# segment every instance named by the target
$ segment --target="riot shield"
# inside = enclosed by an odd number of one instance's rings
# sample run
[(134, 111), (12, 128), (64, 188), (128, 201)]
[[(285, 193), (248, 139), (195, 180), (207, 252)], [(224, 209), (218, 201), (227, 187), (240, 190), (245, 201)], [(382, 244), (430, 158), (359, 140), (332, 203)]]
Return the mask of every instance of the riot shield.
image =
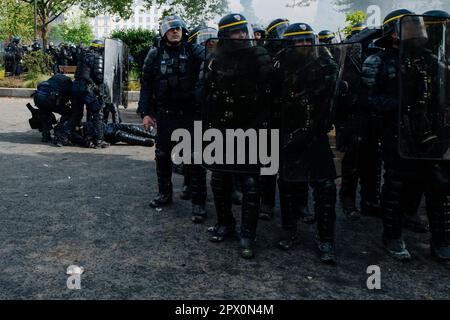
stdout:
[(265, 49), (256, 46), (254, 40), (248, 39), (241, 40), (221, 39), (212, 38), (204, 45), (210, 50), (205, 50), (205, 63), (199, 79), (203, 84), (203, 110), (202, 115), (204, 136), (203, 155), (203, 165), (212, 170), (239, 173), (260, 173), (262, 167), (267, 165), (259, 155), (268, 148), (268, 142), (271, 136), (269, 121), (271, 94), (271, 82), (273, 78), (273, 68), (269, 54)]
[(447, 19), (417, 16), (404, 16), (400, 22), (400, 62), (401, 66), (399, 102), (399, 152), (402, 157), (408, 159), (450, 160), (450, 118), (449, 114), (450, 106), (449, 97), (450, 93), (449, 68), (449, 32)]
[(129, 65), (129, 57), (130, 57), (128, 48), (124, 43), (124, 47), (122, 61), (123, 61), (122, 66), (123, 66), (122, 73), (122, 103), (121, 103), (124, 108), (128, 108), (128, 93), (129, 73), (130, 68)]
[(126, 47), (121, 40), (111, 39), (105, 39), (104, 64), (104, 99), (105, 103), (113, 104), (116, 106), (121, 106), (126, 100), (124, 97), (127, 86), (123, 86), (127, 79), (128, 70), (123, 70), (128, 68), (128, 59), (125, 58)]
[[(282, 81), (281, 105), (282, 111), (280, 152), (281, 156), (280, 176), (284, 181), (293, 182), (300, 182), (311, 181), (342, 176), (342, 161), (344, 155), (338, 144), (334, 119), (345, 116), (348, 108), (357, 103), (357, 93), (359, 89), (360, 75), (362, 65), (359, 58), (362, 52), (360, 44), (349, 43), (324, 45), (302, 45), (291, 42), (285, 42), (276, 59)], [(351, 138), (356, 134), (352, 133)]]
[(4, 46), (2, 42), (0, 42), (0, 80), (4, 79), (6, 71), (5, 68), (5, 53)]

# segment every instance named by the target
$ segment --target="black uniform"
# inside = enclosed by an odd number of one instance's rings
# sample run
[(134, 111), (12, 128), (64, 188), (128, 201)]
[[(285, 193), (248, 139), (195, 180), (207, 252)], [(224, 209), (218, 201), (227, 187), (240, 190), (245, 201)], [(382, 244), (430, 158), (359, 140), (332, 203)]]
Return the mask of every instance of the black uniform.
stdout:
[[(116, 123), (111, 123), (107, 124), (103, 124), (103, 129), (105, 141), (112, 144), (120, 143), (120, 142), (132, 145), (151, 147), (154, 145), (154, 135), (150, 132), (145, 130), (142, 126), (130, 124)], [(81, 126), (72, 131), (70, 137), (71, 142), (77, 145), (85, 147), (93, 147), (93, 138), (95, 134), (95, 128), (93, 122), (83, 122)]]
[[(315, 215), (317, 220), (318, 234), (318, 247), (321, 261), (325, 263), (334, 263), (334, 230), (336, 215), (335, 209), (336, 199), (336, 169), (328, 135), (332, 128), (331, 103), (334, 97), (339, 73), (339, 67), (328, 49), (320, 47), (291, 47), (279, 56), (279, 63), (283, 79), (282, 98), (283, 107), (281, 153), (281, 166), (279, 183), (283, 234), (277, 246), (284, 250), (291, 249), (297, 238), (297, 223), (301, 207), (307, 197), (309, 185), (313, 190)], [(294, 35), (292, 42), (300, 40), (309, 40), (313, 45), (316, 41), (313, 30), (307, 24), (292, 24), (285, 33)]]
[[(205, 55), (203, 47), (197, 44), (191, 45), (184, 41), (176, 46), (169, 46), (163, 38), (159, 47), (150, 48), (144, 63), (141, 85), (141, 92), (138, 111), (142, 117), (149, 116), (157, 119), (156, 158), (156, 165), (158, 180), (159, 194), (155, 200), (150, 203), (151, 207), (159, 207), (171, 202), (172, 196), (172, 167), (171, 152), (176, 143), (170, 139), (173, 131), (180, 128), (189, 129), (192, 133), (194, 121), (201, 119), (199, 106), (194, 99), (193, 91), (198, 80), (199, 71)], [(204, 206), (206, 199), (206, 171), (199, 165), (193, 165), (189, 168), (191, 175), (192, 201), (194, 212)], [(195, 222), (201, 222), (202, 217), (196, 218), (198, 216), (205, 216), (203, 212), (197, 214), (193, 212)]]
[(11, 75), (17, 76), (21, 74), (22, 73), (21, 66), (21, 62), (23, 55), (22, 48), (20, 47), (18, 42), (11, 42), (6, 48), (6, 57), (5, 57), (8, 61), (8, 65), (10, 66), (10, 70), (9, 71), (13, 74)]
[[(273, 71), (270, 54), (262, 47), (253, 47), (251, 41), (245, 40), (235, 43), (231, 40), (219, 40), (216, 51), (205, 64), (201, 77), (206, 98), (206, 106), (211, 112), (214, 122), (209, 125), (220, 130), (227, 128), (241, 128), (245, 130), (251, 128), (257, 128), (264, 121), (260, 118), (268, 117), (267, 110), (257, 108), (262, 106), (261, 102), (266, 102), (263, 94), (273, 78)], [(233, 177), (242, 185), (242, 209), (240, 233), (241, 237), (242, 258), (253, 258), (253, 241), (255, 240), (260, 204), (259, 170), (252, 171), (247, 168), (229, 164), (222, 166), (211, 166), (212, 174), (211, 184), (217, 216), (217, 225), (209, 229), (213, 234), (211, 241), (216, 242), (221, 242), (234, 233), (236, 222), (233, 216), (232, 209)], [(240, 21), (246, 21), (241, 15), (231, 15), (223, 18), (220, 25), (227, 25), (233, 22), (233, 18), (237, 16), (241, 17)], [(242, 110), (243, 105), (247, 107), (246, 111)], [(236, 152), (244, 152), (243, 149)]]
[[(405, 159), (400, 156), (398, 147), (399, 119), (399, 92), (398, 88), (400, 69), (399, 52), (391, 44), (387, 44), (386, 50), (371, 56), (365, 61), (363, 71), (363, 81), (368, 91), (368, 105), (370, 109), (378, 114), (382, 122), (382, 153), (385, 172), (381, 203), (383, 214), (384, 231), (383, 236), (384, 246), (393, 257), (400, 260), (410, 260), (410, 255), (402, 239), (403, 215), (403, 209), (411, 200), (414, 195), (411, 191), (410, 185), (423, 185), (425, 191), (427, 210), (432, 235), (431, 242), (432, 254), (448, 266), (450, 266), (450, 195), (448, 165), (425, 160), (415, 160)], [(419, 95), (423, 93), (419, 82), (411, 83)], [(417, 56), (412, 65), (415, 70), (414, 62), (420, 64), (423, 60)], [(424, 72), (417, 78), (411, 77), (409, 81), (414, 81), (423, 76)], [(392, 16), (399, 15), (393, 12)], [(418, 65), (416, 69), (422, 69)]]
[(37, 91), (33, 94), (34, 101), (39, 110), (39, 117), (41, 122), (42, 138), (43, 142), (47, 142), (51, 140), (52, 121), (53, 117), (52, 113), (56, 113), (61, 115), (60, 123), (63, 123), (68, 120), (71, 114), (70, 100), (72, 95), (72, 80), (68, 77), (61, 74), (56, 74), (46, 81), (39, 83), (37, 87)]
[(103, 102), (100, 96), (100, 87), (103, 83), (104, 72), (103, 67), (103, 56), (101, 52), (94, 50), (89, 50), (83, 54), (79, 62), (75, 75), (75, 80), (73, 83), (72, 92), (73, 96), (72, 101), (72, 114), (70, 119), (64, 126), (65, 135), (69, 136), (71, 131), (78, 125), (79, 125), (83, 117), (84, 105), (86, 105), (87, 110), (95, 126), (95, 145), (102, 147), (106, 146), (103, 142), (103, 131), (102, 127), (103, 113)]
[(342, 180), (340, 196), (345, 214), (351, 218), (359, 218), (359, 212), (356, 207), (356, 195), (359, 181), (361, 187), (361, 209), (363, 214), (376, 214), (378, 210), (381, 184), (381, 155), (378, 131), (378, 120), (367, 111), (367, 107), (361, 105), (364, 100), (362, 96), (361, 83), (362, 66), (365, 59), (371, 54), (382, 49), (371, 48), (369, 45), (372, 39), (377, 36), (380, 32), (376, 30), (365, 30), (349, 39), (349, 42), (356, 42), (360, 44), (349, 48), (346, 60), (346, 71), (343, 77), (348, 87), (345, 93), (339, 100), (336, 122), (337, 140), (337, 149), (344, 153), (342, 164)]

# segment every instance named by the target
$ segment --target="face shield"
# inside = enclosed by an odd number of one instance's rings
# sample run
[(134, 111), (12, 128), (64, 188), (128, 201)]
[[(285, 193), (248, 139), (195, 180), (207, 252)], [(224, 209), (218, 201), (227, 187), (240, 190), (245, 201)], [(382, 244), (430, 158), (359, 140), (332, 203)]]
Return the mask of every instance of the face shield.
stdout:
[(182, 30), (187, 30), (187, 27), (184, 21), (180, 18), (176, 16), (169, 16), (171, 17), (166, 17), (162, 22), (160, 28), (160, 34), (163, 38), (169, 30), (174, 29), (180, 28)]
[[(218, 37), (218, 33), (217, 29), (213, 28), (206, 28), (199, 30), (197, 37), (197, 44), (204, 45), (205, 45), (208, 40), (217, 38)], [(208, 42), (215, 41), (213, 40), (212, 40)]]
[(289, 22), (287, 21), (283, 21), (269, 28), (268, 29), (267, 31), (269, 35), (273, 37), (273, 35), (275, 35), (275, 39), (282, 39), (284, 34), (286, 30), (289, 26)]
[(403, 46), (413, 49), (414, 48), (420, 48), (424, 46), (428, 41), (428, 36), (425, 24), (423, 17), (419, 16), (409, 16), (409, 15), (402, 18), (399, 25), (400, 29), (398, 33), (400, 36), (400, 40), (403, 44)]

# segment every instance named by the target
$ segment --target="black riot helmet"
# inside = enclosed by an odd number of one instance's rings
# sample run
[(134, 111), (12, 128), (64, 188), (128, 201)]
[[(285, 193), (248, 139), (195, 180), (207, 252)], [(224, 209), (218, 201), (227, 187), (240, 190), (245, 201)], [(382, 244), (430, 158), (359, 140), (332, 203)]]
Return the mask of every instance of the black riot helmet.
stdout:
[(270, 23), (266, 30), (267, 32), (267, 39), (282, 39), (284, 34), (286, 30), (289, 26), (289, 20), (281, 18), (275, 20)]
[(188, 43), (195, 43), (197, 42), (197, 38), (200, 30), (206, 27), (202, 25), (203, 26), (198, 26), (191, 30), (188, 34)]
[(259, 33), (261, 34), (261, 39), (265, 39), (266, 35), (266, 30), (260, 26), (258, 25), (252, 25), (254, 34)]
[(367, 28), (365, 24), (363, 23), (358, 23), (354, 25), (353, 24), (351, 31), (351, 35), (353, 36), (359, 33), (365, 29)]
[(188, 29), (186, 24), (184, 20), (178, 16), (176, 15), (172, 15), (165, 17), (161, 22), (159, 31), (162, 38), (164, 38), (167, 32), (172, 29), (181, 28), (183, 33), (183, 39), (187, 40), (188, 34)]
[(228, 14), (221, 19), (218, 26), (219, 27), (218, 36), (220, 38), (229, 38), (232, 32), (241, 31), (245, 32), (247, 36), (245, 37), (248, 39), (253, 39), (253, 30), (251, 26), (247, 20), (243, 15), (239, 14)]
[(21, 38), (18, 36), (14, 35), (12, 38), (12, 42), (18, 44), (20, 43)]
[(431, 11), (424, 12), (423, 15), (426, 16), (434, 17), (435, 18), (450, 19), (450, 15), (448, 12), (441, 10), (429, 10)]
[(201, 45), (205, 45), (208, 40), (218, 38), (218, 30), (214, 28), (208, 27), (204, 27), (199, 30), (196, 39), (196, 43)]
[(324, 30), (320, 32), (319, 32), (318, 36), (320, 44), (328, 44), (337, 43), (335, 33), (329, 30)]
[(41, 50), (41, 46), (39, 42), (37, 41), (33, 41), (32, 47), (32, 51), (34, 52), (39, 51)]
[[(104, 41), (98, 39), (94, 39), (96, 40), (91, 41), (90, 45), (90, 49), (100, 52), (103, 52), (105, 45)], [(66, 45), (64, 44), (61, 46), (66, 49)]]
[(388, 14), (385, 18), (383, 22), (383, 36), (375, 42), (376, 46), (384, 48), (388, 46), (392, 43), (391, 35), (394, 33), (400, 34), (400, 22), (403, 17), (409, 15), (415, 15), (412, 11), (405, 9), (398, 9)]
[(313, 29), (308, 24), (304, 23), (294, 23), (289, 26), (285, 31), (283, 38), (287, 40), (291, 40), (294, 42), (302, 41), (306, 41), (313, 45), (317, 44), (317, 39)]

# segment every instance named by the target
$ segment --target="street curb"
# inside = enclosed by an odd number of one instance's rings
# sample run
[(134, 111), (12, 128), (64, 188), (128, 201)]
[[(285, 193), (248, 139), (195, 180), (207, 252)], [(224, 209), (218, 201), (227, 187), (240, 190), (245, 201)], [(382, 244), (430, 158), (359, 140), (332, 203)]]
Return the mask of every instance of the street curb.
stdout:
[[(0, 97), (9, 97), (26, 98), (30, 98), (31, 94), (35, 91), (35, 89), (21, 88), (8, 88), (0, 87)], [(133, 102), (139, 101), (140, 93), (139, 91), (129, 91), (128, 93), (127, 91), (128, 97), (128, 101)]]

